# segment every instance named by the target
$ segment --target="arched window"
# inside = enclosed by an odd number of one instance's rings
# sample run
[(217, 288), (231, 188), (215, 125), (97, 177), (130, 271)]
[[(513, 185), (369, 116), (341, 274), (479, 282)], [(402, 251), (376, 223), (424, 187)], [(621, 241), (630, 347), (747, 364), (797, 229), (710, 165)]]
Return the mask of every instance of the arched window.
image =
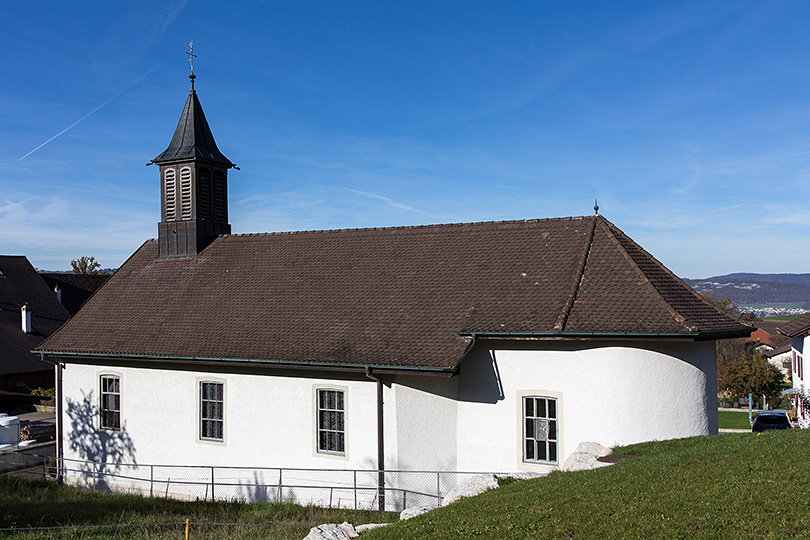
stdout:
[(166, 169), (164, 175), (165, 210), (165, 221), (172, 221), (176, 219), (176, 178), (174, 169)]
[(200, 168), (198, 176), (198, 219), (209, 220), (211, 219), (211, 195), (210, 172), (208, 168)]
[(191, 169), (188, 167), (183, 167), (180, 172), (181, 211), (181, 220), (190, 220), (192, 217), (192, 196), (191, 173)]
[(214, 219), (219, 222), (224, 222), (226, 218), (226, 192), (224, 174), (220, 171), (215, 171), (214, 175), (213, 194)]

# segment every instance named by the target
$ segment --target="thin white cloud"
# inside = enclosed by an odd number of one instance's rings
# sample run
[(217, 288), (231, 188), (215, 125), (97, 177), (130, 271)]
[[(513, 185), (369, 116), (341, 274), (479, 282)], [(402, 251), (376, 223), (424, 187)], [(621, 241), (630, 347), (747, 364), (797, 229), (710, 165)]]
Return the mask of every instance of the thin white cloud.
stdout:
[(425, 212), (416, 208), (398, 202), (386, 197), (376, 194), (349, 188), (343, 188), (349, 191), (354, 193), (385, 202), (386, 204), (395, 208), (401, 209), (414, 212), (425, 215), (430, 215)]
[(104, 101), (82, 117), (58, 133), (41, 144), (18, 159), (19, 162), (54, 140), (68, 131), (83, 121), (108, 104), (138, 82), (157, 69), (164, 62), (161, 62), (136, 79), (109, 98)]

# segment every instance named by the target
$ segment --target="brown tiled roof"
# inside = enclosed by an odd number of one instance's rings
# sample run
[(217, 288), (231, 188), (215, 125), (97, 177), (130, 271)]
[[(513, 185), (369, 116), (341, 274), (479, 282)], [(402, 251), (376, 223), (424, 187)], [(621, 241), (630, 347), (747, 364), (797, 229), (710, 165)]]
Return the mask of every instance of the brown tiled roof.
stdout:
[(148, 240), (62, 330), (40, 347), (47, 352), (73, 354), (129, 355), (165, 358), (233, 359), (354, 366), (363, 365), (448, 370), (457, 364), (472, 336), (486, 338), (551, 337), (673, 338), (703, 339), (746, 336), (751, 329), (714, 308), (600, 215), (591, 217), (387, 228), (221, 236), (195, 258), (157, 258), (157, 242)]
[[(53, 365), (41, 361), (39, 355), (31, 353), (33, 349), (67, 321), (68, 314), (54, 294), (39, 276), (25, 256), (0, 256), (0, 375), (53, 370)], [(21, 306), (28, 302), (32, 315), (32, 332), (28, 334), (23, 332), (21, 324)]]
[(784, 323), (777, 328), (777, 331), (781, 334), (788, 337), (798, 337), (810, 331), (810, 312), (800, 317)]

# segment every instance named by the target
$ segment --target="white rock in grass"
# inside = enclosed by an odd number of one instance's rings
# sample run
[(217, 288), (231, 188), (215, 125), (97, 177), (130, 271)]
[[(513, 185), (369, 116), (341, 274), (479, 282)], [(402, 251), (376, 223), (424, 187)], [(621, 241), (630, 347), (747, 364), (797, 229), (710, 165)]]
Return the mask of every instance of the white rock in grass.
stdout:
[(563, 471), (570, 471), (589, 470), (609, 465), (609, 464), (597, 461), (597, 457), (602, 457), (610, 454), (611, 449), (595, 442), (584, 442), (579, 444), (576, 450), (566, 460), (563, 467)]
[(404, 509), (400, 514), (400, 520), (406, 520), (417, 516), (425, 513), (429, 511), (434, 509), (434, 507), (428, 506), (417, 506)]
[(463, 483), (458, 487), (452, 490), (444, 497), (443, 502), (445, 506), (454, 502), (461, 498), (474, 496), (492, 489), (498, 488), (498, 483), (496, 477), (492, 474), (482, 474), (471, 478)]
[(324, 524), (311, 528), (309, 533), (303, 540), (350, 540), (360, 536), (355, 527), (347, 522), (340, 524)]
[(596, 457), (601, 457), (609, 455), (611, 452), (611, 448), (606, 447), (598, 443), (594, 442), (583, 442), (578, 445), (575, 451), (578, 452), (584, 452), (592, 455)]
[(358, 533), (362, 533), (366, 531), (387, 526), (391, 523), (371, 523), (369, 524), (362, 524), (355, 527), (355, 528)]

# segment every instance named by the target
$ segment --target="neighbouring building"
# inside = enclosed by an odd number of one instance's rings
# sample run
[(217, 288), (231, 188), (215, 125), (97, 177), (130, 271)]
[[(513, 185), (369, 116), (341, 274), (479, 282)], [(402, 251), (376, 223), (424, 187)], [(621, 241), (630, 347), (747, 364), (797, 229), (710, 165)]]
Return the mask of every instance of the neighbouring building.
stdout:
[(809, 377), (805, 377), (804, 366), (805, 349), (810, 350), (810, 313), (783, 324), (777, 331), (782, 335), (791, 338), (792, 379), (794, 395), (794, 402), (797, 412), (797, 419), (800, 426), (804, 428), (810, 427), (810, 386), (806, 385)]
[(54, 388), (54, 366), (41, 360), (40, 355), (30, 352), (67, 321), (70, 316), (54, 294), (41, 278), (25, 256), (0, 256), (0, 392), (24, 393), (34, 388)]
[(168, 149), (152, 161), (159, 166), (161, 213), (157, 239), (146, 241), (66, 325), (37, 350), (59, 366), (61, 453), (69, 459), (169, 464), (272, 466), (325, 469), (545, 471), (559, 467), (583, 440), (610, 445), (717, 433), (715, 340), (748, 336), (752, 330), (708, 303), (603, 216), (418, 226), (231, 235), (227, 204), (227, 174), (234, 165), (218, 150), (193, 85)]
[(63, 272), (40, 272), (39, 274), (43, 280), (53, 292), (71, 316), (75, 315), (81, 307), (108, 278), (109, 274), (83, 274)]

